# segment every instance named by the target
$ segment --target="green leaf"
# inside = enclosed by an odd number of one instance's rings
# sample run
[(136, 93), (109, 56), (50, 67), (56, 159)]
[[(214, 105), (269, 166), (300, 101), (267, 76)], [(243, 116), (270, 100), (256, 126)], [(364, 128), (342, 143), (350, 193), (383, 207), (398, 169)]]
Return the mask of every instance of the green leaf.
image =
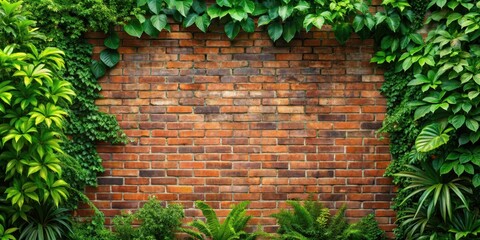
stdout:
[(274, 22), (268, 26), (268, 33), (271, 39), (274, 41), (278, 40), (282, 35), (283, 33), (283, 29), (282, 25), (278, 22)]
[(92, 60), (91, 67), (90, 67), (92, 72), (97, 79), (105, 75), (106, 71), (106, 66), (102, 62), (94, 60)]
[(401, 21), (401, 19), (399, 15), (395, 13), (396, 14), (392, 14), (384, 19), (391, 31), (392, 30), (394, 33), (399, 28)]
[(290, 42), (294, 37), (297, 31), (296, 25), (293, 21), (289, 21), (285, 23), (283, 29), (283, 38), (286, 42)]
[(237, 7), (237, 8), (230, 9), (228, 12), (232, 18), (233, 19), (240, 22), (247, 18), (248, 16), (247, 12), (245, 12), (245, 10), (241, 8)]
[(216, 0), (216, 3), (221, 7), (232, 7), (232, 5), (230, 1), (228, 0)]
[(203, 14), (203, 15), (196, 18), (195, 23), (195, 24), (202, 32), (206, 32), (211, 22), (209, 17), (208, 14)]
[(239, 22), (238, 22), (231, 21), (227, 23), (224, 28), (225, 32), (229, 38), (230, 39), (234, 39), (238, 34), (240, 30), (240, 26)]
[(336, 38), (342, 45), (349, 39), (352, 32), (352, 30), (350, 24), (346, 23), (340, 23), (342, 24), (337, 24), (333, 26), (333, 30)]
[(145, 32), (146, 33), (150, 36), (155, 37), (157, 37), (159, 33), (159, 29), (158, 31), (153, 25), (151, 21), (152, 20), (147, 19), (142, 25)]
[(472, 179), (472, 183), (475, 188), (476, 186), (476, 188), (480, 186), (480, 174), (475, 174), (475, 175)]
[(140, 38), (143, 32), (142, 24), (137, 19), (133, 19), (133, 20), (126, 24), (124, 27), (125, 32), (131, 36), (133, 36), (139, 38)]
[(101, 61), (107, 66), (109, 67), (113, 67), (118, 63), (120, 59), (120, 55), (118, 51), (117, 50), (107, 49), (103, 49), (105, 50), (101, 51), (100, 56)]
[(196, 21), (197, 16), (198, 18), (198, 14), (194, 13), (191, 13), (184, 19), (183, 24), (184, 27), (188, 27), (192, 26)]
[(355, 32), (358, 32), (363, 29), (364, 25), (365, 27), (364, 20), (364, 16), (358, 15), (356, 15), (352, 23), (352, 27), (353, 27)]
[(271, 21), (270, 17), (267, 15), (263, 15), (258, 18), (258, 23), (257, 23), (259, 27), (265, 25), (269, 24)]
[(162, 14), (158, 15), (153, 15), (150, 19), (152, 23), (152, 24), (158, 31), (162, 31), (167, 25), (167, 16), (165, 14)]
[(458, 129), (463, 126), (464, 122), (465, 124), (466, 117), (463, 115), (455, 115), (449, 119), (449, 122), (457, 129)]
[(449, 141), (449, 136), (445, 130), (445, 124), (435, 123), (425, 126), (415, 140), (415, 144), (417, 151), (422, 152), (427, 152), (435, 149), (445, 144)]
[(192, 6), (193, 2), (193, 0), (181, 0), (183, 1), (176, 0), (175, 3), (176, 10), (184, 17), (186, 17), (187, 14)]
[(450, 172), (453, 168), (455, 166), (459, 163), (455, 161), (448, 161), (443, 163), (440, 169), (440, 174), (446, 174)]
[(120, 42), (119, 36), (118, 35), (115, 31), (111, 31), (107, 37), (104, 41), (104, 45), (109, 48), (112, 49), (118, 49)]
[(155, 14), (159, 14), (159, 13), (162, 9), (162, 0), (147, 0), (147, 3), (150, 10)]
[(254, 22), (252, 18), (247, 18), (247, 19), (241, 22), (241, 26), (244, 31), (249, 33), (254, 32), (255, 28), (255, 26)]
[(476, 120), (472, 119), (467, 119), (465, 123), (468, 129), (473, 130), (471, 131), (475, 132), (477, 131), (479, 127), (479, 123)]

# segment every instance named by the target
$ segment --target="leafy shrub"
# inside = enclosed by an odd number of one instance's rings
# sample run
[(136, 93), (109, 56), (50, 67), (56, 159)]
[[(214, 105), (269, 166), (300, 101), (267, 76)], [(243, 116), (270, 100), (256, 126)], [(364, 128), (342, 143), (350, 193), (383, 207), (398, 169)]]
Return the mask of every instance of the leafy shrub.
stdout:
[(29, 20), (29, 14), (21, 7), (21, 2), (11, 3), (7, 1), (0, 0), (0, 34), (3, 41), (0, 42), (0, 101), (0, 136), (2, 140), (0, 146), (0, 176), (2, 180), (0, 190), (1, 205), (0, 212), (8, 222), (3, 224), (4, 233), (12, 233), (10, 229), (5, 230), (5, 225), (18, 226), (23, 222), (29, 222), (21, 226), (20, 239), (62, 239), (69, 231), (69, 223), (63, 214), (67, 210), (57, 207), (69, 198), (68, 185), (62, 178), (62, 157), (65, 153), (61, 146), (64, 135), (64, 122), (68, 115), (68, 110), (75, 95), (71, 84), (60, 76), (65, 67), (62, 51), (54, 47), (39, 47), (38, 41), (44, 38), (35, 30), (33, 21)]
[(266, 235), (260, 231), (257, 231), (253, 233), (247, 233), (245, 230), (247, 224), (251, 217), (251, 216), (246, 215), (246, 208), (250, 202), (244, 201), (237, 205), (235, 205), (224, 221), (221, 224), (213, 209), (207, 204), (201, 201), (196, 201), (196, 207), (200, 209), (207, 221), (195, 220), (187, 224), (195, 229), (185, 228), (180, 230), (190, 235), (194, 239), (198, 239), (202, 240), (205, 239), (218, 240), (241, 239), (250, 240), (255, 239), (259, 236)]
[(347, 207), (344, 206), (338, 210), (336, 214), (332, 216), (329, 209), (324, 207), (320, 202), (308, 200), (303, 205), (297, 201), (289, 201), (287, 202), (294, 210), (287, 210), (283, 209), (278, 213), (273, 215), (277, 220), (280, 226), (278, 230), (281, 239), (292, 240), (296, 239), (303, 240), (313, 239), (324, 240), (376, 240), (384, 238), (384, 232), (378, 228), (378, 225), (371, 214), (361, 219), (358, 223), (350, 225), (347, 221), (344, 214)]
[(36, 205), (33, 211), (29, 212), (28, 221), (23, 224), (20, 229), (21, 233), (19, 239), (22, 240), (51, 240), (62, 239), (66, 236), (71, 232), (71, 225), (69, 213), (69, 210), (65, 208), (58, 208), (53, 205)]
[[(126, 240), (139, 240), (152, 239), (163, 240), (174, 239), (174, 233), (181, 224), (181, 221), (184, 216), (182, 206), (173, 204), (163, 207), (159, 201), (152, 197), (144, 206), (134, 213), (127, 213), (120, 216), (116, 216), (113, 220), (115, 231), (115, 235), (117, 239)], [(133, 226), (136, 222), (140, 225), (137, 227)]]

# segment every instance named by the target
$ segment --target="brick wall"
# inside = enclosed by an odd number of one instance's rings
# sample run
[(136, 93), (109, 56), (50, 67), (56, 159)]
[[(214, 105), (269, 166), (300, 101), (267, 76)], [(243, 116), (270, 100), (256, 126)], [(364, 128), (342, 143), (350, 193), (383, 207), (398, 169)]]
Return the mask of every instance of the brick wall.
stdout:
[[(347, 216), (357, 218), (374, 212), (382, 228), (389, 230), (393, 229), (394, 212), (389, 209), (394, 190), (390, 179), (382, 176), (390, 160), (388, 141), (379, 139), (374, 133), (381, 125), (385, 111), (385, 100), (378, 91), (383, 81), (382, 72), (369, 62), (373, 49), (373, 40), (350, 39), (345, 46), (339, 46), (329, 29), (305, 33), (288, 44), (280, 42), (273, 44), (262, 28), (251, 34), (242, 33), (233, 41), (228, 40), (221, 26), (205, 34), (193, 28), (185, 29), (173, 24), (171, 33), (162, 32), (158, 38), (133, 39), (120, 32), (122, 39), (120, 50), (122, 61), (101, 80), (104, 99), (98, 100), (101, 110), (115, 115), (132, 142), (125, 146), (98, 145), (98, 149), (104, 161), (105, 173), (98, 178), (99, 187), (87, 189), (88, 196), (109, 218), (127, 209), (136, 209), (152, 194), (161, 200), (184, 204), (188, 218), (200, 213), (193, 208), (194, 200), (205, 200), (224, 215), (232, 202), (251, 200), (252, 224), (260, 224), (270, 231), (274, 230), (275, 220), (268, 216), (284, 205), (286, 199), (305, 199), (311, 193), (331, 208), (337, 208), (345, 203), (348, 207)], [(96, 54), (102, 49), (103, 39), (101, 34), (92, 33), (87, 36), (94, 45)]]

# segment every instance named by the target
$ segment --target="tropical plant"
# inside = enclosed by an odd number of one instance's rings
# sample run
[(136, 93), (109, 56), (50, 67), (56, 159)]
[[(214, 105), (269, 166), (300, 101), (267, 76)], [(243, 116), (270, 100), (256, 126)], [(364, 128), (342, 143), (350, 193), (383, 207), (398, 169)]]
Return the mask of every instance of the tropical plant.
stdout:
[(21, 233), (19, 239), (22, 240), (50, 240), (63, 239), (72, 231), (70, 219), (69, 210), (65, 208), (58, 208), (50, 203), (46, 205), (40, 205), (34, 206), (34, 210), (29, 213), (28, 219), (20, 228)]
[(378, 228), (378, 225), (371, 214), (361, 219), (361, 221), (355, 224), (349, 225), (345, 217), (345, 213), (346, 207), (344, 206), (338, 210), (336, 214), (332, 216), (329, 209), (324, 207), (320, 202), (309, 200), (302, 204), (297, 201), (287, 201), (294, 211), (282, 209), (279, 213), (273, 215), (277, 220), (280, 226), (278, 230), (281, 239), (293, 240), (324, 239), (339, 239), (369, 240), (384, 239), (384, 232)]
[[(0, 42), (0, 79), (4, 80), (0, 84), (0, 136), (1, 140), (0, 167), (2, 182), (0, 189), (0, 212), (8, 222), (3, 224), (3, 234), (11, 238), (12, 229), (5, 230), (6, 225), (18, 227), (22, 221), (29, 221), (34, 224), (32, 216), (37, 216), (41, 225), (35, 225), (35, 231), (31, 225), (25, 225), (21, 227), (20, 236), (25, 239), (62, 238), (68, 231), (62, 227), (42, 228), (46, 222), (41, 222), (45, 217), (50, 218), (52, 214), (59, 214), (65, 212), (59, 205), (68, 198), (68, 185), (62, 178), (61, 156), (65, 153), (60, 145), (64, 136), (64, 121), (68, 114), (68, 108), (72, 101), (75, 94), (70, 83), (61, 78), (61, 73), (64, 69), (63, 52), (57, 48), (47, 47), (39, 49), (34, 43), (43, 38), (41, 34), (37, 33), (29, 16), (24, 10), (19, 2), (13, 3), (6, 1), (0, 1), (0, 30), (5, 41)], [(48, 206), (47, 212), (32, 212), (33, 206)], [(59, 218), (60, 222), (68, 227), (69, 222)]]
[(255, 239), (259, 236), (265, 236), (265, 234), (258, 230), (258, 231), (251, 233), (245, 231), (248, 222), (252, 217), (246, 214), (246, 209), (249, 203), (247, 200), (234, 206), (227, 216), (225, 220), (221, 223), (213, 209), (207, 204), (201, 201), (196, 201), (195, 203), (196, 207), (200, 209), (206, 219), (205, 221), (197, 220), (199, 219), (194, 220), (187, 225), (193, 228), (182, 228), (181, 231), (187, 233), (194, 239), (228, 240), (231, 239), (241, 239), (250, 240)]
[[(171, 204), (164, 208), (161, 203), (156, 199), (152, 197), (144, 206), (134, 213), (125, 213), (119, 216), (116, 216), (113, 221), (115, 230), (115, 235), (118, 239), (127, 240), (131, 239), (136, 240), (151, 239), (164, 240), (175, 239), (174, 236), (175, 231), (180, 227), (184, 214), (181, 205)], [(134, 223), (139, 223), (139, 227), (134, 227)]]

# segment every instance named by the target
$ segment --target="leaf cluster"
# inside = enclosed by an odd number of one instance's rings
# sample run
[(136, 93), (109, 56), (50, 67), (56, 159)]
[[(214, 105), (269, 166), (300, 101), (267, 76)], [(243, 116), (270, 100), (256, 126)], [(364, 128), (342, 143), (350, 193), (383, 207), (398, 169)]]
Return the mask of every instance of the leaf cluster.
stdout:
[(202, 212), (206, 220), (202, 221), (197, 219), (187, 224), (193, 228), (182, 228), (181, 231), (190, 235), (192, 239), (198, 239), (225, 240), (236, 239), (255, 240), (258, 236), (267, 235), (259, 230), (253, 233), (249, 233), (245, 231), (247, 224), (251, 217), (246, 214), (246, 208), (250, 202), (245, 201), (235, 205), (229, 213), (224, 221), (220, 222), (214, 210), (207, 204), (201, 201), (197, 201), (195, 204)]
[(278, 213), (273, 215), (277, 220), (279, 225), (278, 233), (280, 234), (280, 239), (294, 240), (323, 239), (367, 240), (384, 239), (384, 232), (378, 228), (378, 225), (372, 215), (363, 218), (358, 222), (353, 224), (349, 224), (345, 216), (346, 207), (344, 206), (338, 210), (336, 214), (332, 216), (329, 209), (324, 207), (320, 202), (308, 200), (302, 204), (297, 201), (290, 201), (286, 202), (292, 207), (292, 211), (283, 209)]
[[(134, 213), (125, 213), (119, 216), (116, 216), (113, 220), (115, 231), (114, 235), (116, 239), (127, 240), (141, 240), (145, 239), (158, 240), (170, 240), (174, 239), (174, 233), (180, 226), (184, 217), (183, 208), (179, 205), (172, 204), (165, 207), (157, 200), (155, 198), (151, 198), (144, 206)], [(133, 226), (135, 223), (139, 223), (138, 227)]]

